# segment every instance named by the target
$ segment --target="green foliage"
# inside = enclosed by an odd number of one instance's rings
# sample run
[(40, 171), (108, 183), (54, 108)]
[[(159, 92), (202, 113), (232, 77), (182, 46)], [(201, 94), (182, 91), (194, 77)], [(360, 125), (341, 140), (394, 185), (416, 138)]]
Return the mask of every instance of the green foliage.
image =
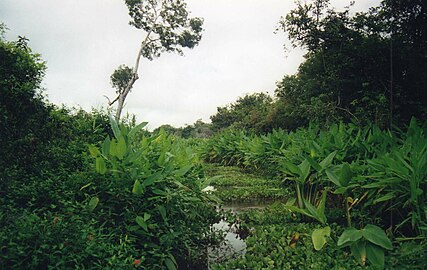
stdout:
[(113, 121), (111, 127), (107, 114), (102, 111), (87, 112), (56, 107), (47, 103), (41, 96), (39, 86), (44, 70), (44, 63), (28, 48), (24, 37), (15, 42), (0, 41), (1, 66), (0, 85), (1, 134), (0, 179), (0, 235), (1, 269), (126, 269), (144, 268), (157, 269), (184, 267), (192, 269), (196, 262), (205, 262), (206, 247), (218, 238), (210, 230), (209, 226), (220, 218), (214, 206), (200, 190), (203, 174), (194, 146), (187, 146), (185, 142), (164, 133), (151, 137), (142, 129), (145, 124), (135, 126), (126, 122), (118, 124)]
[(155, 134), (159, 133), (162, 129), (168, 134), (172, 134), (176, 136), (188, 139), (189, 138), (207, 138), (213, 135), (212, 126), (212, 124), (205, 123), (200, 119), (199, 118), (196, 122), (190, 125), (186, 125), (185, 127), (176, 128), (170, 125), (166, 124), (159, 127), (154, 130), (153, 129), (153, 134)]
[[(202, 168), (195, 151), (183, 141), (162, 131), (152, 136), (147, 136), (140, 132), (146, 123), (130, 128), (111, 119), (111, 124), (114, 135), (113, 139), (107, 137), (99, 148), (92, 146), (89, 149), (95, 162), (95, 168), (100, 175), (95, 184), (90, 186), (91, 190), (85, 189), (88, 193), (96, 194), (99, 202), (95, 209), (98, 218), (109, 230), (125, 233), (137, 240), (136, 247), (145, 259), (141, 263), (141, 267), (149, 267), (155, 269), (165, 267), (172, 270), (174, 266), (192, 262), (199, 262), (205, 259), (207, 246), (211, 243), (212, 234), (209, 226), (218, 221), (219, 216), (209, 198), (200, 191), (202, 173)], [(88, 204), (91, 205), (93, 197)]]
[[(33, 53), (24, 41), (11, 42), (0, 39), (0, 135), (0, 143), (2, 146), (0, 149), (0, 167), (5, 168), (11, 167), (22, 162), (30, 162), (31, 156), (36, 148), (35, 145), (41, 136), (45, 135), (49, 137), (43, 124), (49, 117), (49, 109), (45, 105), (40, 88), (40, 84), (45, 71), (45, 65), (38, 54)], [(1, 181), (1, 186), (6, 181)], [(3, 186), (0, 190), (4, 190)]]
[[(311, 236), (312, 232), (318, 230), (323, 230), (316, 225), (298, 222), (282, 205), (278, 204), (264, 210), (253, 210), (242, 213), (239, 217), (241, 228), (246, 228), (250, 231), (250, 235), (246, 239), (247, 249), (243, 257), (210, 266), (213, 269), (338, 269), (342, 268), (347, 269), (363, 269), (352, 259), (333, 244), (324, 246), (318, 251), (314, 249), (313, 240)], [(331, 237), (335, 237), (336, 233), (342, 232), (342, 228), (335, 224), (331, 224), (330, 231)], [(324, 235), (327, 235), (327, 228)]]
[[(419, 234), (426, 234), (425, 228), (427, 224), (427, 216), (425, 210), (427, 207), (427, 197), (425, 193), (427, 186), (427, 147), (426, 126), (419, 127), (415, 119), (412, 119), (407, 132), (399, 138), (399, 143), (395, 144), (387, 153), (369, 161), (368, 163), (370, 168), (368, 177), (369, 181), (363, 188), (369, 189), (369, 204), (378, 205), (382, 205), (381, 209), (386, 209), (397, 213), (401, 218), (398, 227), (410, 225)], [(391, 207), (387, 207), (386, 204), (391, 204)]]
[(322, 249), (327, 242), (327, 240), (330, 236), (331, 232), (331, 228), (329, 226), (325, 226), (327, 227), (316, 229), (314, 230), (312, 234), (312, 240), (314, 248), (314, 249), (318, 251)]
[(216, 114), (211, 116), (213, 130), (218, 131), (230, 127), (238, 129), (243, 129), (260, 133), (269, 131), (269, 127), (267, 125), (266, 119), (268, 112), (273, 100), (268, 94), (260, 93), (255, 93), (253, 94), (248, 94), (243, 97), (238, 98), (237, 101), (224, 107), (218, 107)]
[(205, 165), (206, 174), (212, 177), (208, 185), (212, 185), (215, 189), (212, 193), (224, 202), (232, 202), (236, 201), (241, 202), (259, 201), (284, 200), (289, 197), (290, 190), (284, 189), (280, 181), (257, 175), (242, 172), (241, 168), (233, 167), (226, 167), (214, 165)]
[[(376, 262), (382, 262), (381, 254), (383, 254), (384, 269), (424, 269), (426, 265), (425, 258), (425, 240), (404, 239), (400, 242), (393, 242), (393, 250), (389, 250), (391, 244), (383, 230), (373, 225), (368, 225), (362, 230), (351, 229), (345, 230), (340, 226), (333, 223), (328, 227), (323, 228), (310, 223), (304, 223), (285, 209), (282, 204), (275, 204), (263, 210), (253, 209), (240, 213), (238, 217), (240, 231), (250, 234), (246, 239), (246, 252), (242, 257), (211, 265), (211, 269), (346, 269), (380, 269)], [(347, 231), (358, 231), (363, 235), (367, 235), (368, 240), (364, 240), (366, 253), (372, 259), (362, 266), (355, 257), (336, 245), (339, 236), (344, 234), (351, 236)], [(315, 243), (315, 242), (323, 243), (328, 241), (317, 251)], [(384, 246), (388, 253), (384, 253)], [(349, 237), (353, 240), (358, 237)], [(318, 239), (313, 239), (318, 234)]]
[(195, 17), (190, 19), (189, 13), (186, 9), (187, 7), (185, 2), (181, 0), (164, 1), (160, 0), (152, 0), (148, 1), (136, 0), (124, 0), (129, 10), (129, 14), (132, 18), (130, 24), (134, 26), (138, 29), (142, 29), (147, 33), (154, 35), (146, 40), (142, 53), (143, 57), (151, 60), (155, 57), (159, 57), (162, 52), (177, 52), (182, 54), (182, 48), (192, 48), (196, 46), (201, 39), (203, 19)]
[(125, 65), (121, 65), (116, 69), (110, 77), (111, 85), (115, 88), (117, 93), (121, 93), (124, 92), (127, 86), (131, 80), (133, 76), (133, 69)]
[(217, 113), (212, 116), (212, 122), (217, 131), (229, 127), (244, 128), (255, 133), (265, 133), (275, 129), (295, 130), (300, 127), (305, 127), (314, 122), (326, 127), (340, 121), (362, 125), (373, 123), (381, 127), (403, 126), (413, 117), (426, 120), (427, 95), (425, 90), (427, 85), (426, 63), (423, 59), (427, 51), (425, 28), (427, 15), (423, 1), (391, 0), (382, 1), (378, 7), (373, 7), (369, 11), (355, 13), (351, 12), (351, 5), (342, 11), (338, 11), (330, 7), (330, 0), (313, 0), (311, 1), (297, 1), (297, 6), (281, 19), (280, 27), (288, 36), (293, 46), (306, 49), (305, 60), (300, 65), (296, 74), (284, 76), (277, 84), (274, 100), (269, 97), (262, 99), (264, 94), (255, 94), (240, 98), (236, 102), (224, 107), (219, 107)]
[(346, 229), (339, 238), (337, 244), (339, 246), (350, 246), (353, 255), (362, 266), (365, 264), (367, 258), (374, 266), (384, 270), (385, 261), (384, 256), (384, 249), (391, 250), (392, 248), (392, 244), (382, 229), (374, 225), (369, 224), (363, 229), (359, 230), (352, 228)]
[(427, 263), (425, 259), (425, 252), (427, 249), (427, 241), (414, 240), (408, 239), (410, 240), (405, 240), (396, 244), (393, 251), (389, 252), (390, 256), (387, 258), (386, 263), (391, 262), (395, 269), (402, 269), (406, 270), (413, 269), (417, 269), (421, 270), (427, 268)]
[[(325, 214), (326, 192), (327, 191), (323, 191), (322, 196), (318, 203), (317, 207), (313, 206), (308, 200), (304, 199), (302, 199), (303, 204), (300, 206), (294, 206), (295, 201), (293, 200), (289, 200), (284, 207), (289, 210), (293, 212), (299, 213), (309, 217), (315, 219), (322, 224), (326, 224), (327, 222), (327, 218)], [(299, 190), (300, 189), (297, 189), (297, 194)]]
[(424, 25), (426, 25), (425, 6), (421, 1), (382, 1), (380, 5), (369, 10), (350, 15), (350, 6), (343, 11), (337, 11), (330, 7), (328, 0), (315, 0), (307, 2), (298, 2), (297, 7), (280, 20), (281, 28), (286, 32), (294, 47), (301, 47), (309, 50), (296, 75), (286, 76), (277, 85), (276, 95), (281, 101), (275, 117), (286, 121), (274, 127), (293, 128), (308, 124), (308, 120), (328, 125), (337, 121), (356, 121), (361, 124), (373, 122), (381, 126), (389, 125), (390, 121), (400, 126), (402, 122), (406, 123), (413, 115), (424, 120), (427, 101), (424, 89), (427, 84), (426, 63), (420, 60), (427, 50)]
[(425, 137), (425, 125), (420, 125), (414, 119), (405, 132), (401, 131), (391, 132), (386, 130), (382, 131), (376, 125), (370, 125), (360, 128), (353, 124), (335, 124), (325, 131), (312, 124), (308, 129), (299, 129), (293, 132), (275, 131), (269, 134), (257, 136), (240, 131), (227, 130), (204, 142), (204, 160), (230, 165), (236, 165), (252, 171), (269, 173), (274, 179), (282, 179), (284, 186), (294, 185), (297, 206), (290, 204), (288, 208), (316, 219), (322, 223), (326, 222), (323, 214), (318, 211), (322, 201), (322, 190), (333, 190), (328, 197), (325, 208), (332, 206), (342, 208), (347, 217), (347, 225), (351, 226), (351, 211), (357, 206), (378, 217), (386, 225), (393, 221), (395, 232), (410, 236), (424, 234), (425, 222), (425, 199), (424, 192), (426, 183), (425, 170), (425, 159), (427, 139)]

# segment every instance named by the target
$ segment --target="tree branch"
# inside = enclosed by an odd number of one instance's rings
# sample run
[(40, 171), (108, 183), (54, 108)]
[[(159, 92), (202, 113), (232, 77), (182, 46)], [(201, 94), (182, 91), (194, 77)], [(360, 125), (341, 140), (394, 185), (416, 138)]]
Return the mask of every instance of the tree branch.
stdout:
[(108, 96), (104, 95), (104, 96), (108, 101), (108, 106), (112, 106), (119, 98), (119, 94), (113, 101), (110, 100)]

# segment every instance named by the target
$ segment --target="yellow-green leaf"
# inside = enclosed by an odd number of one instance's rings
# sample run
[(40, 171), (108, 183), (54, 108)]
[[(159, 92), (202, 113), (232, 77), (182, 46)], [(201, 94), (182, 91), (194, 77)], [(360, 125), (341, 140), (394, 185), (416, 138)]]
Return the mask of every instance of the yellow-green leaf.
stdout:
[(330, 237), (331, 230), (329, 226), (326, 227), (317, 229), (313, 231), (312, 236), (312, 240), (315, 250), (319, 251), (320, 250), (321, 250), (326, 243), (327, 242), (327, 238)]
[(106, 167), (104, 159), (102, 157), (98, 157), (97, 159), (96, 157), (96, 171), (101, 174), (105, 174), (106, 172)]
[(95, 146), (93, 145), (89, 145), (89, 151), (92, 157), (96, 158), (97, 157), (100, 155), (99, 149)]
[(88, 187), (92, 184), (92, 183), (93, 182), (89, 183), (81, 187), (80, 190), (82, 190)]
[(95, 209), (99, 202), (99, 198), (97, 197), (92, 197), (88, 204), (88, 209), (89, 211), (93, 211)]
[(124, 155), (126, 154), (127, 148), (126, 142), (123, 136), (119, 136), (117, 144), (117, 150), (116, 155), (119, 159), (123, 159)]
[(143, 187), (140, 182), (139, 180), (135, 180), (134, 185), (132, 191), (134, 194), (139, 195), (143, 194)]

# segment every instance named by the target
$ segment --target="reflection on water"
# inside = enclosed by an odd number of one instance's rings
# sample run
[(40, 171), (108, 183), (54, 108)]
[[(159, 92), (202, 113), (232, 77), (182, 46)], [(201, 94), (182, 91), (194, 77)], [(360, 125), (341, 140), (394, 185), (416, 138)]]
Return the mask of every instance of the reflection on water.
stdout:
[(215, 229), (224, 231), (225, 235), (224, 242), (218, 247), (214, 249), (210, 249), (208, 252), (209, 256), (209, 263), (219, 262), (222, 261), (238, 257), (244, 255), (246, 250), (246, 243), (239, 236), (236, 232), (236, 228), (232, 225), (232, 226), (227, 222), (223, 220), (213, 225)]
[[(217, 248), (208, 250), (209, 258), (208, 263), (211, 264), (217, 262), (223, 261), (238, 257), (244, 255), (246, 251), (246, 244), (244, 240), (237, 234), (237, 229), (235, 224), (231, 224), (225, 220), (221, 220), (220, 222), (213, 225), (214, 230), (215, 229), (224, 231), (225, 235), (225, 241)], [(270, 205), (274, 204), (277, 200), (256, 199), (256, 200), (240, 202), (228, 202), (220, 207), (222, 210), (229, 211), (233, 213), (240, 213), (240, 212), (252, 209), (263, 209)]]

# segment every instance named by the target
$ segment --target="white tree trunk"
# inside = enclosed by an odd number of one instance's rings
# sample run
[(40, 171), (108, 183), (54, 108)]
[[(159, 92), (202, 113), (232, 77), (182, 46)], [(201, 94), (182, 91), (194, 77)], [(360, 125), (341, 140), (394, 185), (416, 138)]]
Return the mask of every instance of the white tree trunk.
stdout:
[(133, 69), (133, 76), (131, 80), (129, 82), (126, 88), (123, 92), (119, 93), (118, 99), (118, 103), (115, 117), (117, 122), (119, 122), (121, 115), (125, 102), (125, 100), (127, 96), (131, 90), (135, 82), (139, 79), (138, 72), (140, 61), (143, 51), (145, 47), (149, 42), (149, 38), (150, 36), (152, 31), (148, 32), (144, 40), (141, 44), (141, 46), (138, 52), (134, 68)]

